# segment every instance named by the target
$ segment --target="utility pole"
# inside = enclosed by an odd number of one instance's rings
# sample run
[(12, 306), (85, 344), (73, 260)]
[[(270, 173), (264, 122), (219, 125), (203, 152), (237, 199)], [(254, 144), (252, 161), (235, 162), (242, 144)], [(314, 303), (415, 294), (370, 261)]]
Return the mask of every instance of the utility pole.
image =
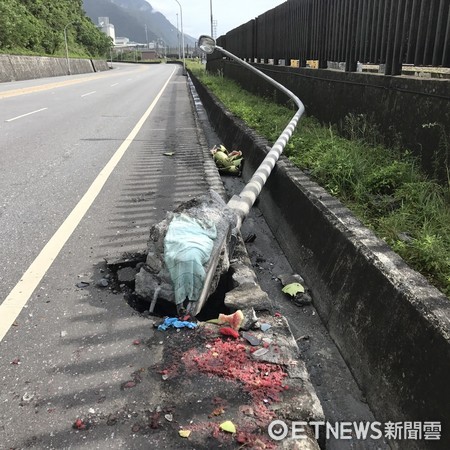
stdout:
[(68, 73), (68, 75), (71, 75), (70, 62), (68, 50), (67, 35), (67, 28), (75, 22), (69, 22), (64, 28), (64, 37), (66, 54), (66, 58)]
[(180, 39), (179, 25), (178, 18), (178, 13), (176, 14), (177, 18), (177, 41), (178, 55), (178, 59), (181, 59)]
[(211, 37), (215, 38), (214, 34), (213, 19), (213, 13), (212, 4), (212, 0), (210, 0), (210, 14), (211, 30)]
[(183, 20), (182, 8), (181, 4), (178, 0), (174, 0), (178, 3), (180, 9), (181, 27), (181, 32), (182, 46), (183, 66), (183, 75), (186, 75), (186, 67), (185, 56), (184, 39)]

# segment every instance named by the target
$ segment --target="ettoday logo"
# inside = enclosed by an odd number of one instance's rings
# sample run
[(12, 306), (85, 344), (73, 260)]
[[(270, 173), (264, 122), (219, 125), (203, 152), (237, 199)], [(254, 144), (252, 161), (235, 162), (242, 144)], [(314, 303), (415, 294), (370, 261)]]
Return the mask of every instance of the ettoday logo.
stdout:
[(268, 429), (268, 433), (271, 439), (278, 441), (285, 439), (288, 436), (289, 432), (289, 428), (285, 422), (281, 420), (273, 420), (269, 425)]
[(314, 434), (315, 439), (319, 439), (319, 435), (325, 436), (325, 439), (350, 440), (378, 440), (382, 439), (391, 440), (441, 440), (441, 423), (437, 421), (429, 421), (387, 422), (383, 423), (375, 421), (373, 422), (355, 422), (345, 421), (332, 423), (321, 421), (295, 421), (289, 424), (281, 420), (273, 420), (268, 427), (268, 433), (271, 439), (278, 441), (288, 438), (293, 439), (306, 439), (308, 435)]

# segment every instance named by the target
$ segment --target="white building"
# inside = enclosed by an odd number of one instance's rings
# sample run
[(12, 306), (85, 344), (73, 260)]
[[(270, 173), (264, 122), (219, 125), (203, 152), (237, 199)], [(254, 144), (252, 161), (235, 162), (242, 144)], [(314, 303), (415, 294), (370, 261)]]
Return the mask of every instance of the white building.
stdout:
[(104, 33), (108, 36), (112, 38), (113, 42), (114, 44), (116, 39), (115, 36), (115, 30), (114, 25), (109, 22), (109, 17), (99, 17), (98, 20), (98, 26), (101, 30)]

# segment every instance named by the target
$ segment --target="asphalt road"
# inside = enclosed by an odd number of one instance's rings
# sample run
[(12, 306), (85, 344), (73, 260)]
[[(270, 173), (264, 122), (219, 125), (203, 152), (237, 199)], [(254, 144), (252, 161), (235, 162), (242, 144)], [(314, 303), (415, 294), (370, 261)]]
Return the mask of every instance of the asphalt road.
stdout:
[(0, 193), (0, 245), (3, 257), (0, 263), (0, 298), (4, 298), (19, 280), (24, 271), (31, 263), (85, 193), (95, 178), (137, 123), (174, 70), (175, 66), (160, 65), (151, 67), (133, 66), (122, 66), (112, 72), (5, 84), (0, 87)]
[[(132, 143), (126, 139), (177, 67), (172, 65), (130, 66), (123, 65), (110, 72), (72, 77), (0, 85), (0, 193), (0, 246), (3, 255), (0, 265), (0, 298), (4, 299), (20, 279), (22, 275), (63, 222), (116, 151), (125, 142), (135, 147), (148, 145), (137, 135)], [(166, 91), (167, 100), (172, 108), (172, 116), (165, 117), (166, 110), (156, 108), (150, 120), (157, 136), (152, 136), (153, 141), (157, 140), (158, 149), (169, 151), (175, 148), (164, 148), (174, 144), (165, 130), (174, 130), (178, 125), (177, 120), (173, 115), (176, 109), (173, 103), (177, 98)], [(96, 232), (106, 225), (100, 220)], [(179, 82), (172, 78), (172, 83), (184, 83), (185, 77)], [(163, 161), (162, 150), (157, 159)], [(183, 133), (182, 127), (178, 132), (178, 136)]]
[[(96, 414), (103, 419), (111, 414), (128, 415), (131, 408), (143, 410), (158, 393), (157, 386), (149, 394), (149, 384), (141, 383), (127, 396), (123, 396), (123, 385), (135, 377), (144, 360), (147, 367), (159, 361), (162, 347), (132, 346), (132, 338), (152, 338), (151, 322), (135, 314), (119, 294), (94, 286), (104, 274), (104, 258), (112, 258), (125, 252), (145, 250), (149, 227), (180, 203), (205, 191), (209, 185), (202, 162), (208, 149), (202, 144), (194, 118), (186, 80), (178, 65), (120, 66), (106, 73), (8, 83), (0, 86), (0, 245), (2, 257), (0, 263), (0, 448), (106, 448), (104, 443), (115, 432), (114, 443), (107, 448), (124, 448), (119, 426), (112, 430), (104, 423), (88, 441), (71, 427), (77, 417)], [(80, 280), (90, 283), (86, 290), (75, 287)], [(130, 440), (129, 423), (123, 439)], [(142, 448), (148, 448), (148, 439), (142, 438)]]
[[(158, 405), (170, 405), (180, 421), (178, 408), (181, 403), (192, 405), (192, 413), (209, 399), (197, 398), (195, 386), (187, 392), (168, 390), (157, 373), (163, 361), (163, 351), (171, 335), (153, 331), (152, 321), (134, 313), (121, 295), (95, 285), (105, 274), (104, 259), (145, 249), (150, 226), (183, 201), (204, 192), (212, 183), (221, 183), (204, 169), (210, 159), (207, 148), (220, 142), (211, 130), (203, 137), (194, 118), (186, 80), (179, 67), (169, 65), (141, 66), (118, 65), (115, 70), (105, 73), (0, 84), (0, 247), (2, 251), (0, 268), (0, 448), (73, 449), (159, 448), (170, 449), (192, 448), (192, 442), (180, 439), (176, 430), (187, 422), (167, 422)], [(349, 372), (311, 305), (300, 309), (291, 305), (280, 292), (277, 275), (292, 271), (255, 206), (244, 225), (243, 234), (256, 233), (257, 239), (248, 249), (261, 284), (277, 307), (289, 320), (329, 420), (374, 420)], [(356, 446), (341, 441), (328, 443), (332, 449), (375, 448), (364, 443)], [(238, 193), (242, 187), (239, 180), (228, 180), (229, 194)], [(92, 428), (77, 431), (72, 424), (80, 417)], [(154, 431), (150, 425), (159, 414), (161, 424)], [(90, 285), (82, 289), (75, 287), (81, 280)], [(194, 448), (213, 448), (207, 442)]]

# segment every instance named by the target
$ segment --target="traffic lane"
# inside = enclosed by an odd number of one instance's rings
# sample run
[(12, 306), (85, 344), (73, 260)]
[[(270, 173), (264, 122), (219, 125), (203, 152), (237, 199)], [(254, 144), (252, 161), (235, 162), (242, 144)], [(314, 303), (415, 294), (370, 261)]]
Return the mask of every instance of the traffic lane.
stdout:
[(28, 266), (89, 186), (92, 181), (138, 120), (138, 116), (151, 102), (161, 85), (175, 68), (166, 66), (166, 70), (149, 70), (144, 73), (148, 74), (137, 83), (121, 83), (114, 94), (105, 89), (104, 94), (86, 99), (73, 95), (71, 89), (50, 108), (45, 116), (28, 116), (19, 121), (0, 124), (1, 128), (10, 127), (8, 135), (1, 133), (3, 140), (1, 147), (0, 190), (2, 197), (0, 204), (0, 245), (4, 256), (0, 265), (0, 298), (4, 298), (19, 279), (24, 270)]
[(23, 95), (28, 93), (33, 90), (44, 90), (55, 89), (59, 87), (63, 87), (68, 85), (82, 83), (94, 79), (101, 79), (111, 75), (116, 76), (122, 73), (128, 72), (133, 73), (139, 65), (134, 65), (122, 63), (114, 63), (112, 70), (105, 72), (100, 72), (67, 76), (50, 77), (0, 83), (0, 98), (5, 98), (11, 96)]
[[(166, 335), (153, 329), (151, 321), (143, 319), (128, 306), (121, 295), (96, 287), (95, 282), (105, 275), (103, 258), (121, 254), (125, 250), (145, 250), (149, 227), (182, 201), (205, 192), (207, 187), (202, 161), (209, 156), (208, 149), (201, 146), (187, 91), (185, 78), (178, 74), (172, 80), (152, 113), (109, 178), (105, 186), (60, 253), (11, 329), (0, 344), (0, 378), (2, 382), (0, 393), (0, 441), (9, 448), (24, 448), (28, 442), (37, 448), (125, 448), (173, 448), (173, 442), (152, 442), (163, 437), (132, 432), (133, 425), (144, 420), (147, 411), (154, 411), (164, 400), (160, 392), (161, 378), (153, 367), (159, 363), (163, 346), (159, 342), (166, 339)], [(77, 417), (86, 419), (90, 417), (95, 425), (84, 433), (71, 428)], [(75, 285), (79, 281), (90, 282), (88, 289), (78, 289)], [(176, 153), (172, 156), (163, 155), (169, 148)], [(137, 338), (142, 345), (132, 345)], [(33, 401), (23, 402), (30, 397)]]
[[(6, 92), (8, 96), (2, 98), (0, 92), (0, 100), (1, 104), (0, 115), (0, 123), (6, 122), (7, 123), (15, 122), (32, 115), (37, 114), (44, 114), (48, 109), (56, 107), (57, 109), (59, 102), (69, 108), (72, 101), (76, 101), (78, 97), (83, 98), (91, 95), (102, 96), (109, 89), (120, 95), (122, 89), (128, 85), (148, 79), (148, 72), (153, 72), (158, 77), (158, 72), (167, 71), (167, 68), (152, 69), (148, 67), (140, 66), (135, 66), (133, 70), (129, 70), (116, 72), (112, 72), (95, 77), (86, 77), (78, 84), (71, 84), (72, 79), (56, 83), (58, 87), (53, 87), (55, 83), (44, 84), (22, 89), (13, 89)], [(4, 131), (9, 134), (11, 128), (7, 127)], [(20, 93), (26, 91), (26, 95)]]

